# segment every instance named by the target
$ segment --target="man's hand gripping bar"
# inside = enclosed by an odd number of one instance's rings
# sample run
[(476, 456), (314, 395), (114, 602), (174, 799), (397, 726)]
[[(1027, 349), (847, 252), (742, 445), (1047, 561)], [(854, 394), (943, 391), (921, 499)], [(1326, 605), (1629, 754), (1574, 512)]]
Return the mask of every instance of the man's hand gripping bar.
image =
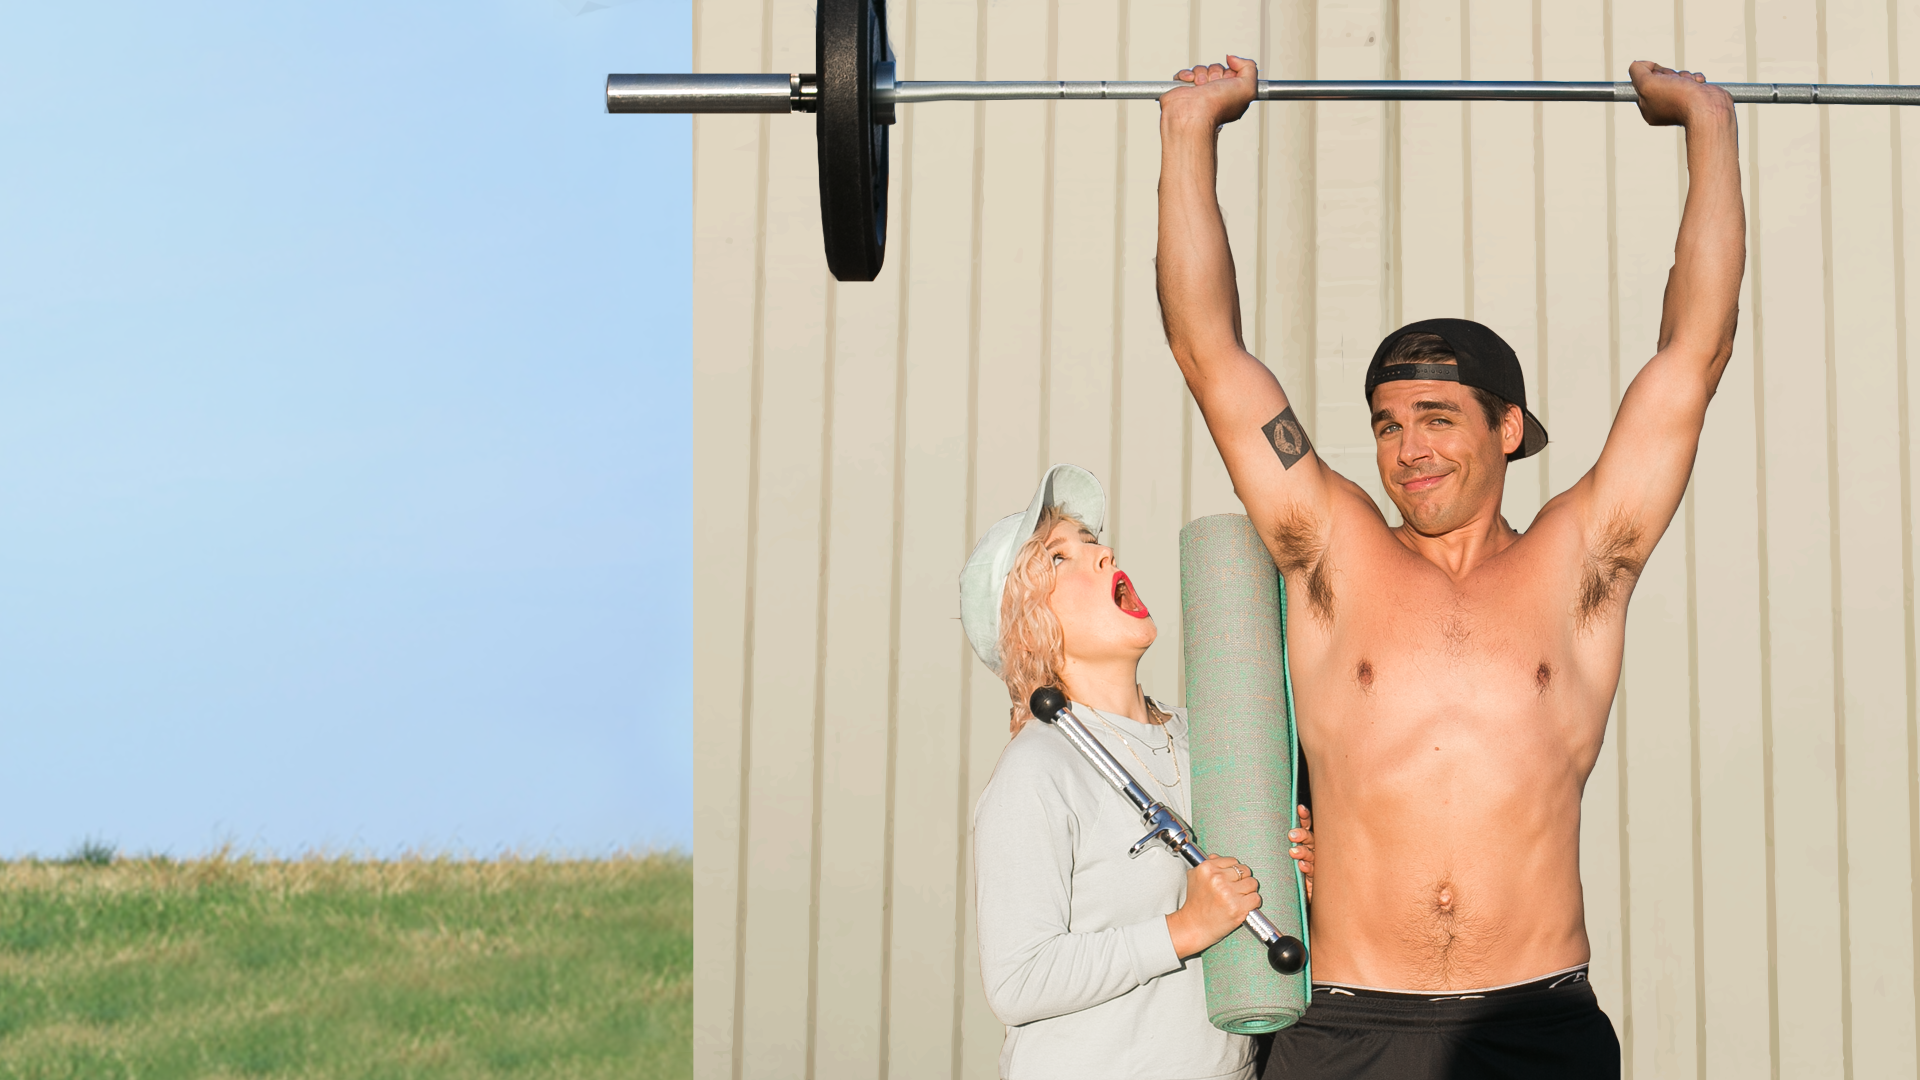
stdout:
[[(1043, 687), (1033, 692), (1029, 704), (1032, 715), (1060, 731), (1113, 788), (1129, 800), (1140, 813), (1150, 831), (1131, 847), (1129, 854), (1135, 858), (1155, 843), (1161, 843), (1191, 866), (1200, 866), (1208, 857), (1193, 841), (1191, 829), (1172, 809), (1150, 796), (1072, 712), (1064, 695), (1054, 687)], [(1245, 917), (1244, 924), (1267, 948), (1269, 965), (1282, 976), (1300, 973), (1307, 961), (1307, 949), (1301, 940), (1281, 933), (1266, 915), (1256, 909)]]

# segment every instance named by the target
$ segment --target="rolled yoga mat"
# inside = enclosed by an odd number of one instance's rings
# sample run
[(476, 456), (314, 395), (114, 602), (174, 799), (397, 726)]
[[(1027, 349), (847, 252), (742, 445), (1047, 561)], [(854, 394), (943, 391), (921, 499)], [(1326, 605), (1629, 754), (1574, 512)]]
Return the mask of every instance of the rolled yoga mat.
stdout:
[[(1286, 669), (1284, 585), (1253, 524), (1242, 515), (1215, 515), (1194, 520), (1181, 531), (1181, 578), (1193, 824), (1201, 847), (1210, 854), (1228, 854), (1249, 867), (1261, 884), (1262, 909), (1281, 931), (1307, 942), (1304, 886), (1286, 835), (1295, 824), (1297, 748), (1290, 677)], [(1243, 928), (1206, 950), (1201, 959), (1209, 1018), (1220, 1029), (1241, 1034), (1265, 1033), (1289, 1026), (1301, 1017), (1310, 1002), (1310, 966), (1295, 976), (1281, 976), (1268, 965), (1265, 947)]]

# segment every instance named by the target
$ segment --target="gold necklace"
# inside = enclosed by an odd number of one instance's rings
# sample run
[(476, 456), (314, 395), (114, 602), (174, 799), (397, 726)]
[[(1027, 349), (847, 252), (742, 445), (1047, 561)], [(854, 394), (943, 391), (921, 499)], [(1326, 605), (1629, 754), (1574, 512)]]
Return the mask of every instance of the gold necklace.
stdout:
[(1162, 781), (1151, 765), (1136, 752), (1126, 734), (1109, 722), (1102, 711), (1088, 707), (1105, 728), (1122, 741), (1123, 745), (1135, 759), (1159, 785), (1166, 789), (1178, 786), (1181, 782), (1178, 764), (1177, 751), (1173, 734), (1170, 728), (1162, 725), (1163, 732), (1167, 738), (1167, 745), (1162, 748), (1147, 747), (1152, 753), (1164, 749), (1169, 753), (1174, 767), (1174, 775), (1171, 781)]

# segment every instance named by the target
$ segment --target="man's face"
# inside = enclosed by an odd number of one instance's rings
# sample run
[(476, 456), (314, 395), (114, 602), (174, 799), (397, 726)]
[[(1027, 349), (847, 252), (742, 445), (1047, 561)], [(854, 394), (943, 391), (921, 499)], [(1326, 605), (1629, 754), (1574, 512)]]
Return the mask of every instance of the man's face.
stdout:
[(1489, 430), (1483, 409), (1472, 390), (1455, 382), (1408, 380), (1383, 383), (1375, 388), (1371, 400), (1378, 467), (1387, 492), (1409, 526), (1423, 535), (1440, 535), (1460, 528), (1490, 508), (1497, 513), (1503, 490), (1508, 453), (1518, 448), (1523, 434), (1518, 407), (1509, 407), (1500, 427)]
[(1097, 543), (1091, 534), (1073, 522), (1058, 523), (1048, 536), (1047, 551), (1054, 564), (1055, 584), (1048, 603), (1062, 627), (1065, 651), (1070, 660), (1096, 661), (1122, 657), (1138, 657), (1155, 639), (1157, 631), (1151, 617), (1126, 575), (1118, 569), (1111, 549)]

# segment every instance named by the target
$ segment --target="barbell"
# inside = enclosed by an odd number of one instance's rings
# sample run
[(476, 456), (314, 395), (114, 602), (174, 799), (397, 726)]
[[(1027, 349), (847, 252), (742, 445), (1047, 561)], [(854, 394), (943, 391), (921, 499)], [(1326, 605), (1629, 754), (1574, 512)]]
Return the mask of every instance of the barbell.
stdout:
[[(897, 81), (887, 34), (885, 0), (818, 0), (816, 15), (816, 74), (612, 74), (605, 85), (606, 108), (609, 113), (815, 113), (823, 239), (829, 269), (839, 281), (870, 281), (879, 273), (884, 259), (890, 128), (900, 105), (943, 101), (1084, 100), (1150, 100), (1186, 83), (1172, 81)], [(1256, 101), (1404, 100), (1637, 102), (1631, 82), (1583, 82), (1259, 80)], [(1739, 104), (1920, 105), (1920, 85), (1717, 83)]]

